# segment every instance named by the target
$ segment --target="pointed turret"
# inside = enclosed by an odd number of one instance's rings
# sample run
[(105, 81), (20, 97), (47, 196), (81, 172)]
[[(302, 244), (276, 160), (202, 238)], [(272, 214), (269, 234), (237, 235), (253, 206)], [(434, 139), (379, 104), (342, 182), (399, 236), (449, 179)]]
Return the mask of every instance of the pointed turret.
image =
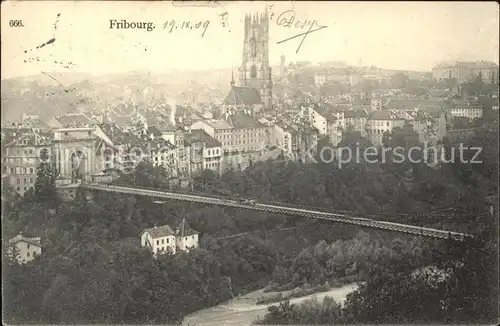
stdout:
[(269, 18), (268, 14), (267, 7), (266, 7), (262, 24), (263, 24), (264, 28), (264, 30), (266, 34), (267, 35), (269, 28)]

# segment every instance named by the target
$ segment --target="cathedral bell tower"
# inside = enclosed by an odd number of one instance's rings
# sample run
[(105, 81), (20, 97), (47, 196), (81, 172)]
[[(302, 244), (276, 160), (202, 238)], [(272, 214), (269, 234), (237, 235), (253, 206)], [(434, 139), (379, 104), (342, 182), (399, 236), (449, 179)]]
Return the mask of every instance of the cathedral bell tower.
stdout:
[(271, 69), (269, 65), (269, 19), (267, 11), (261, 15), (256, 14), (252, 15), (246, 14), (244, 22), (244, 41), (242, 63), (239, 69), (239, 86), (255, 88), (259, 92), (265, 109), (272, 109), (272, 90)]

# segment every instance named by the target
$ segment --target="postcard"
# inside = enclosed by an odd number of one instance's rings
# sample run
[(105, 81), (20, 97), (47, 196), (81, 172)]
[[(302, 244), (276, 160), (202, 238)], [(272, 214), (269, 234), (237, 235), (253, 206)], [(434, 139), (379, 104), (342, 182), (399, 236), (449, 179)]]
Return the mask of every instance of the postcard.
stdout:
[(197, 1), (2, 1), (1, 15), (1, 159), (3, 324), (71, 324), (284, 325), (387, 324), (498, 324), (498, 202), (499, 6), (492, 2)]

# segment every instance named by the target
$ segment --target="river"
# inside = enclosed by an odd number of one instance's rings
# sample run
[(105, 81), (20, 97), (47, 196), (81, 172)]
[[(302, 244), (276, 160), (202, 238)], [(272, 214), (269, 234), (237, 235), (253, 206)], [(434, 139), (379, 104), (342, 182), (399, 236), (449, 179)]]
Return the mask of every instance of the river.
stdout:
[[(250, 325), (260, 317), (261, 319), (267, 312), (267, 306), (278, 303), (273, 303), (266, 305), (257, 305), (256, 302), (258, 298), (277, 294), (279, 292), (274, 292), (264, 293), (261, 289), (236, 298), (220, 304), (216, 306), (198, 311), (185, 317), (183, 325), (190, 326), (213, 326)], [(352, 292), (357, 288), (357, 284), (350, 284), (344, 286), (302, 297), (290, 299), (290, 303), (296, 304), (315, 297), (320, 301), (326, 296), (333, 297), (338, 303), (343, 303), (348, 293)]]

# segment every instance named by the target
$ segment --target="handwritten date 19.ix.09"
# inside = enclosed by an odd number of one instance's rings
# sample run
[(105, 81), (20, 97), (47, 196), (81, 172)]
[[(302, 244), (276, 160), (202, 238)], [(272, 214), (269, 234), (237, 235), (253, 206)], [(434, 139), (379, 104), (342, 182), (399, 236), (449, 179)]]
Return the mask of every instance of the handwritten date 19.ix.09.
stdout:
[(178, 30), (203, 30), (202, 37), (205, 35), (206, 31), (207, 30), (210, 23), (208, 20), (204, 21), (193, 22), (189, 21), (181, 21), (177, 22), (174, 20), (170, 20), (172, 21), (168, 21), (163, 24), (164, 29), (168, 30), (170, 34), (171, 33)]

